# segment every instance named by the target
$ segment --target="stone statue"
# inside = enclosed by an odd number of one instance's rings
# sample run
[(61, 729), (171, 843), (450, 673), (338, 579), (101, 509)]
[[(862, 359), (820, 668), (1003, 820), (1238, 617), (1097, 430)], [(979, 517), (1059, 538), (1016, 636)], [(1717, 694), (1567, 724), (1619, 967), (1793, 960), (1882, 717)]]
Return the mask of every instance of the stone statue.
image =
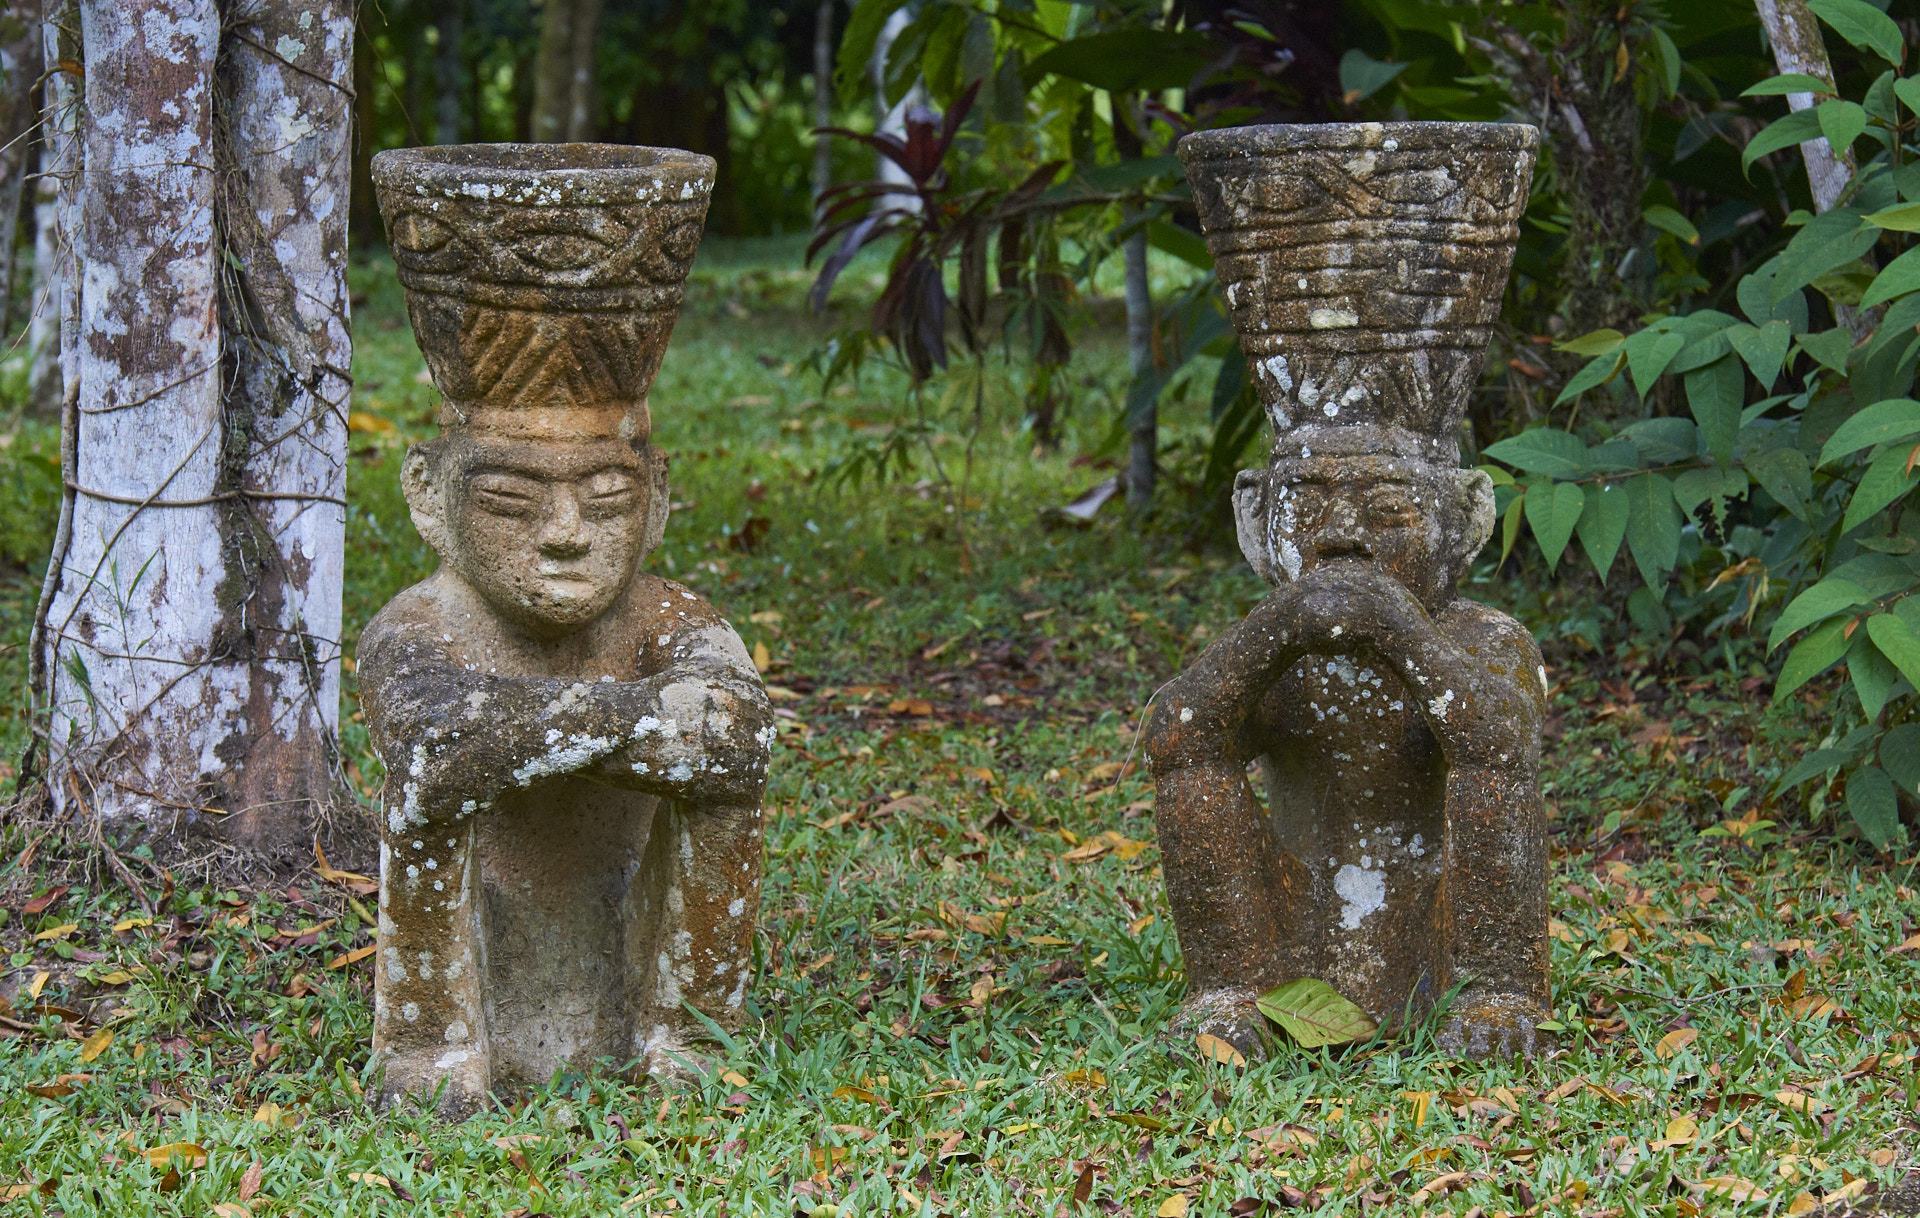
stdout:
[(414, 332), (441, 393), (440, 437), (409, 449), (401, 478), (416, 528), (442, 559), (434, 575), (401, 593), (366, 627), (357, 656), (367, 728), (386, 769), (373, 1050), (385, 1069), (382, 1101), (413, 1093), (451, 1117), (603, 1057), (668, 1071), (688, 1062), (698, 1012), (725, 1028), (740, 1026), (764, 852), (760, 809), (774, 728), (763, 685), (739, 637), (705, 599), (638, 566), (661, 539), (669, 508), (666, 456), (650, 444), (649, 390), (664, 354), (707, 209), (715, 162), (678, 150), (571, 144), (420, 148), (379, 154), (373, 173)]
[[(1147, 731), (1167, 889), (1188, 969), (1191, 1021), (1246, 1051), (1255, 1047), (1254, 996), (1290, 979), (1321, 978), (1386, 1026), (1421, 1016), (1458, 984), (1441, 1038), (1464, 1053), (1532, 1053), (1548, 1010), (1548, 852), (1537, 772), (1547, 690), (1545, 670), (1530, 634), (1509, 616), (1456, 596), (1456, 582), (1494, 528), (1493, 488), (1485, 473), (1460, 468), (1457, 432), (1500, 306), (1538, 142), (1533, 127), (1506, 124), (1393, 123), (1249, 127), (1188, 135), (1179, 147), (1243, 350), (1275, 435), (1267, 467), (1240, 472), (1232, 494), (1241, 550), (1274, 590), (1161, 693)], [(1246, 774), (1256, 759), (1269, 801), (1262, 809)]]

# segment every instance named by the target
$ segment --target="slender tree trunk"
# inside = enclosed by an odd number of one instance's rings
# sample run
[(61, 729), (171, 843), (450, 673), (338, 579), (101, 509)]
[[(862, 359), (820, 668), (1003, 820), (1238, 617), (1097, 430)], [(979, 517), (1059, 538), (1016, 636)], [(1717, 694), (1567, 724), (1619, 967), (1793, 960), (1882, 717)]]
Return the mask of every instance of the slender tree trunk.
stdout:
[(560, 142), (566, 138), (572, 94), (572, 80), (574, 64), (574, 22), (578, 0), (545, 0), (541, 33), (535, 67), (533, 108), (530, 117), (530, 139), (534, 142)]
[[(1769, 38), (1777, 68), (1783, 74), (1793, 73), (1810, 75), (1832, 86), (1833, 76), (1817, 18), (1802, 0), (1756, 0), (1756, 9)], [(1834, 207), (1857, 168), (1850, 148), (1837, 150), (1822, 136), (1799, 144), (1816, 212), (1824, 212)], [(1876, 325), (1878, 311), (1839, 305), (1835, 307), (1836, 319), (1856, 344), (1865, 340)], [(1790, 110), (1797, 112), (1814, 105), (1814, 95), (1808, 91), (1786, 95)]]
[(223, 22), (218, 0), (81, 0), (78, 8), (85, 95), (77, 113), (81, 172), (63, 186), (63, 206), (78, 218), (79, 304), (71, 322), (67, 473), (73, 522), (49, 600), (40, 669), (51, 686), (49, 791), (58, 814), (81, 832), (158, 838), (219, 837), (285, 868), (310, 857), (314, 835), (357, 837), (355, 818), (334, 823), (346, 418), (350, 358), (345, 281), (353, 20), (349, 0), (261, 0)]
[[(1769, 38), (1777, 68), (1781, 74), (1806, 74), (1833, 85), (1832, 70), (1816, 17), (1801, 0), (1756, 0), (1756, 9)], [(1832, 209), (1856, 168), (1850, 149), (1835, 151), (1825, 138), (1815, 138), (1799, 145), (1808, 175), (1816, 212)], [(1814, 95), (1808, 91), (1786, 95), (1790, 110), (1797, 112), (1814, 105)]]
[(434, 142), (441, 145), (462, 143), (464, 90), (463, 81), (465, 67), (463, 58), (464, 0), (445, 0), (436, 19), (437, 41), (434, 60), (435, 120)]
[[(889, 107), (886, 100), (885, 69), (892, 46), (900, 34), (911, 22), (911, 13), (903, 7), (889, 17), (877, 38), (869, 69), (875, 90), (875, 110), (880, 117), (875, 127), (878, 133), (905, 138), (905, 114), (914, 105), (925, 103), (925, 91), (918, 79), (897, 104)], [(898, 188), (898, 193), (886, 199), (886, 204), (912, 212), (919, 212), (920, 198), (914, 193), (910, 176), (890, 159), (877, 157), (878, 179)]]
[[(1151, 369), (1153, 360), (1152, 339), (1154, 320), (1148, 273), (1147, 239), (1143, 228), (1124, 242), (1125, 294), (1130, 371), (1136, 379)], [(1149, 403), (1144, 418), (1132, 420), (1126, 487), (1127, 505), (1138, 512), (1151, 506), (1155, 487), (1157, 458), (1157, 403)]]
[(573, 0), (575, 8), (572, 25), (572, 42), (566, 130), (566, 139), (575, 142), (590, 141), (596, 133), (598, 112), (598, 84), (597, 71), (602, 0)]
[[(28, 325), (27, 344), (32, 357), (28, 391), (33, 409), (43, 413), (57, 412), (63, 392), (60, 368), (60, 308), (62, 271), (70, 259), (58, 218), (58, 176), (50, 142), (54, 129), (49, 120), (36, 147), (38, 171), (34, 185), (34, 230), (32, 311)], [(51, 76), (44, 85), (49, 99), (60, 82)], [(43, 111), (51, 114), (51, 104), (43, 102)]]
[(4, 331), (11, 312), (15, 244), (24, 183), (31, 160), (31, 134), (37, 119), (33, 104), (34, 87), (40, 75), (42, 59), (42, 24), (10, 11), (0, 17), (0, 142), (0, 195), (0, 331)]
[[(833, 20), (836, 0), (822, 0), (817, 9), (813, 48), (814, 86), (814, 123), (816, 128), (828, 126), (832, 121), (834, 51)], [(811, 184), (813, 198), (816, 203), (832, 183), (831, 143), (827, 136), (815, 136)]]

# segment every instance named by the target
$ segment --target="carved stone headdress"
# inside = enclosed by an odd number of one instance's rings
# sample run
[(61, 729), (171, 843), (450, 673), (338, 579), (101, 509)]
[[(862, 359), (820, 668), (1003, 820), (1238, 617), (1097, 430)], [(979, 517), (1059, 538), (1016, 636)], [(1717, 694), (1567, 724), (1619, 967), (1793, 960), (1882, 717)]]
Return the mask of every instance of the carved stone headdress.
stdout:
[(1507, 279), (1540, 136), (1533, 126), (1486, 123), (1368, 123), (1249, 127), (1191, 134), (1178, 147), (1252, 376), (1274, 431), (1273, 460), (1322, 453), (1382, 453), (1458, 465), (1456, 431), (1480, 370)]
[(716, 167), (710, 157), (673, 149), (587, 144), (483, 144), (391, 150), (373, 158), (374, 181), (413, 328), (435, 382), (445, 398), (438, 415), (442, 430), (506, 438), (569, 439), (619, 438), (641, 445), (651, 433), (647, 398), (671, 334), (704, 221)]

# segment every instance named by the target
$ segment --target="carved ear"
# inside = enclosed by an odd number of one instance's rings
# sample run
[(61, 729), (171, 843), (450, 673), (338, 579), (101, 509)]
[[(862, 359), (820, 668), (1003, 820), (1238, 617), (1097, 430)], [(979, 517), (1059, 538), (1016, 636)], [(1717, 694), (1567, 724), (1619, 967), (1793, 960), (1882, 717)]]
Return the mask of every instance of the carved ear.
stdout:
[(661, 543), (669, 515), (671, 498), (668, 456), (659, 448), (649, 445), (645, 450), (647, 465), (646, 475), (650, 481), (650, 491), (647, 503), (647, 516), (642, 554), (651, 553)]
[(1488, 474), (1479, 469), (1460, 469), (1455, 471), (1457, 503), (1464, 525), (1458, 552), (1457, 569), (1463, 573), (1492, 536), (1497, 520), (1493, 483)]
[(1267, 501), (1269, 485), (1269, 471), (1262, 469), (1248, 469), (1237, 472), (1232, 495), (1232, 503), (1238, 541), (1242, 552), (1258, 575), (1270, 585), (1277, 585), (1284, 577), (1270, 552), (1267, 540)]
[(437, 444), (428, 442), (409, 446), (401, 473), (402, 488), (414, 526), (422, 538), (445, 560), (450, 560), (451, 535), (447, 520), (446, 488), (441, 469), (443, 453)]

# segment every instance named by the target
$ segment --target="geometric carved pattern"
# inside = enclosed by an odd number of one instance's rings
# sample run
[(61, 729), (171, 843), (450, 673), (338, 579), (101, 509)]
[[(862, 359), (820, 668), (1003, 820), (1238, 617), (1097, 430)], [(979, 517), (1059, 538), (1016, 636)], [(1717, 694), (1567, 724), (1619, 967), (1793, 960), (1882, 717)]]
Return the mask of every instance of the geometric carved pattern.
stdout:
[(1312, 446), (1314, 434), (1330, 428), (1363, 428), (1401, 433), (1380, 442), (1399, 448), (1413, 442), (1451, 460), (1453, 435), (1474, 386), (1503, 296), (1538, 142), (1536, 129), (1519, 124), (1400, 123), (1292, 125), (1195, 133), (1179, 144), (1207, 241), (1258, 391), (1276, 432), (1276, 450)]
[(647, 431), (646, 398), (667, 344), (701, 233), (715, 169), (712, 159), (678, 150), (604, 145), (470, 145), (393, 151), (375, 157), (375, 184), (413, 327), (436, 384), (446, 397), (442, 425), (511, 429), (524, 411), (567, 411), (571, 427), (636, 436)]

